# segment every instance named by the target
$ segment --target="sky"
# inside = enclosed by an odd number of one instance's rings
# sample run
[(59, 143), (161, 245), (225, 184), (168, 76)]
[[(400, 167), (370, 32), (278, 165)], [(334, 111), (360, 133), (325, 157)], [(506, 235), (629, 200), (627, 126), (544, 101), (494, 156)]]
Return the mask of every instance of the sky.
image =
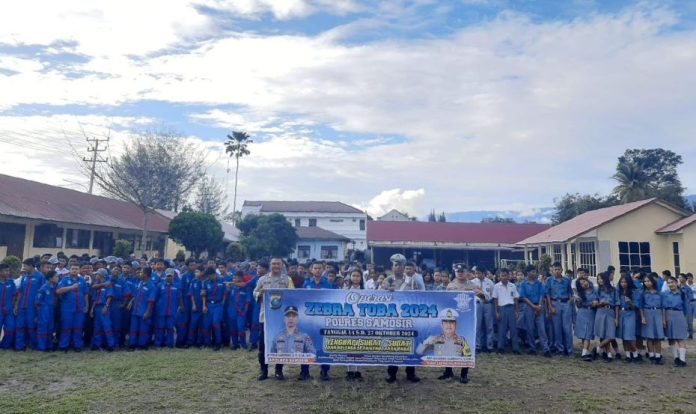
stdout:
[(174, 130), (206, 151), (206, 171), (224, 185), (231, 201), (234, 175), (228, 173), (223, 143), (232, 130), (248, 131), (254, 141), (240, 164), (238, 200), (335, 200), (355, 205), (376, 216), (394, 208), (422, 217), (430, 211), (511, 210), (533, 213), (566, 193), (610, 193), (617, 158), (628, 148), (668, 148), (683, 156), (684, 164), (679, 172), (688, 194), (696, 190), (696, 1), (534, 0), (404, 0), (382, 1), (338, 0), (98, 0), (0, 2), (0, 173), (82, 190), (88, 179), (78, 172), (76, 156), (87, 156), (85, 137), (110, 138), (109, 151), (114, 157), (137, 130)]

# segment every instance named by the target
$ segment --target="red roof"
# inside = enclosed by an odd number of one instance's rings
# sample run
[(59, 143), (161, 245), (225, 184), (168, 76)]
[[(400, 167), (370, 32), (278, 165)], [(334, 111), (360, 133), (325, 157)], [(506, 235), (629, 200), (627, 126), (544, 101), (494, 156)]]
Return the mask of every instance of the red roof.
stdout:
[(634, 202), (590, 211), (582, 214), (522, 241), (518, 244), (532, 244), (561, 243), (569, 241), (600, 226), (650, 204), (655, 203), (663, 207), (671, 210), (678, 214), (684, 214), (683, 211), (663, 201), (656, 198), (650, 198), (648, 199)]
[(421, 242), (503, 244), (514, 244), (528, 237), (548, 229), (551, 225), (543, 224), (491, 223), (444, 223), (401, 221), (367, 221), (367, 237), (368, 243), (378, 242)]
[[(131, 203), (40, 183), (15, 177), (0, 174), (0, 214), (11, 216), (48, 221), (101, 226), (122, 229), (142, 230), (144, 216), (141, 210)], [(168, 232), (169, 219), (159, 214), (148, 214), (148, 230), (164, 233)]]
[(657, 230), (656, 233), (670, 233), (677, 232), (690, 225), (696, 221), (696, 214), (692, 215), (676, 221), (672, 223)]

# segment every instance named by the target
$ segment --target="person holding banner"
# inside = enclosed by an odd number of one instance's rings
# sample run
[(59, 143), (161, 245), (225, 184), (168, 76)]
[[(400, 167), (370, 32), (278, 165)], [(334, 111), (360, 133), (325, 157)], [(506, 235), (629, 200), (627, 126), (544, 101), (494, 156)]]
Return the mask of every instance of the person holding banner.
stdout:
[[(294, 289), (293, 281), (286, 275), (282, 274), (282, 258), (276, 257), (270, 261), (270, 273), (263, 276), (259, 279), (253, 292), (254, 298), (258, 301), (261, 306), (259, 319), (260, 323), (259, 348), (258, 359), (261, 371), (258, 380), (261, 381), (268, 379), (268, 366), (265, 359), (265, 336), (264, 332), (265, 316), (263, 301), (264, 292), (268, 289)], [(275, 364), (275, 378), (278, 380), (284, 380), (283, 369), (283, 364)]]
[[(335, 285), (329, 282), (328, 278), (323, 276), (322, 265), (320, 262), (314, 262), (311, 266), (310, 270), (312, 277), (305, 280), (303, 287), (305, 289), (336, 289)], [(301, 381), (307, 380), (311, 378), (309, 372), (309, 366), (304, 364), (301, 367), (300, 375), (297, 379)], [(321, 364), (320, 376), (323, 381), (331, 380), (328, 374), (331, 365)], [(332, 271), (326, 273), (332, 273)]]
[[(384, 289), (391, 291), (420, 290), (426, 290), (421, 276), (415, 273), (410, 276), (404, 275), (404, 270), (407, 264), (406, 258), (401, 254), (395, 254), (390, 257), (393, 274), (384, 280)], [(398, 366), (388, 366), (386, 382), (390, 384), (396, 382), (396, 375), (398, 371)], [(406, 367), (407, 380), (414, 383), (420, 382), (420, 378), (415, 373), (415, 367)], [(420, 284), (418, 281), (420, 278)], [(410, 267), (415, 267), (411, 265)]]

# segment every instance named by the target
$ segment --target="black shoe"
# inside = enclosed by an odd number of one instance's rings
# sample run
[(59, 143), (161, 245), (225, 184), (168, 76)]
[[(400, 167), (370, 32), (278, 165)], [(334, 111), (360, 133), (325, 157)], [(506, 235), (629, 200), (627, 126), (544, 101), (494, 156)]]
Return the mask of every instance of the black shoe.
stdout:
[(297, 379), (297, 381), (303, 381), (310, 380), (311, 378), (311, 376), (307, 373), (300, 373), (300, 374)]
[(581, 359), (586, 362), (591, 362), (593, 359), (591, 354), (587, 354), (582, 356), (581, 355)]
[(461, 375), (459, 381), (463, 384), (467, 384), (469, 382), (468, 375)]
[(616, 353), (616, 358), (617, 360), (621, 360), (622, 358), (621, 354), (620, 353)]
[(93, 346), (89, 349), (92, 351), (98, 351), (99, 349), (99, 347)]
[(673, 367), (679, 367), (681, 366), (680, 363), (681, 362), (679, 358), (674, 358)]
[(214, 351), (220, 351), (221, 347), (220, 345), (216, 345), (214, 348)]
[(106, 351), (107, 349), (107, 353), (108, 352), (110, 353), (114, 351), (114, 347), (107, 347)]
[(503, 355), (505, 352), (505, 350), (503, 349), (498, 349), (496, 352), (497, 355)]
[(330, 379), (328, 372), (329, 371), (321, 371), (320, 373), (320, 377), (322, 381), (329, 381)]
[[(135, 347), (131, 346), (129, 348), (128, 346), (127, 352), (133, 352), (135, 351)], [(64, 351), (67, 352), (67, 350)]]
[(421, 380), (418, 376), (414, 375), (412, 376), (407, 376), (407, 379), (409, 382), (416, 383), (420, 382)]
[(516, 355), (521, 355), (521, 352), (519, 351), (513, 351), (513, 354)]
[(231, 350), (236, 350), (240, 349), (240, 346), (238, 345), (233, 345), (232, 347), (231, 345)]
[(350, 382), (354, 381), (356, 378), (355, 379), (355, 374), (352, 372), (347, 372), (346, 375), (346, 380)]
[(252, 351), (258, 349), (258, 346), (256, 345), (250, 345), (248, 349), (250, 351)]
[(527, 353), (528, 355), (535, 356), (537, 355), (537, 351), (533, 349), (530, 349)]
[(362, 378), (361, 372), (356, 372), (354, 373), (354, 377), (357, 381), (362, 382), (363, 380), (363, 376)]
[(547, 358), (552, 358), (552, 355), (550, 351), (545, 351), (547, 352), (544, 352), (543, 356)]
[(627, 357), (624, 359), (624, 363), (626, 363), (626, 364), (634, 362), (634, 359), (631, 357)]
[(571, 357), (572, 353), (571, 351), (564, 351), (564, 353), (563, 353), (565, 357)]
[(275, 375), (274, 374), (276, 380), (281, 380), (279, 381), (285, 380), (284, 374), (281, 372), (276, 372)]
[(454, 376), (452, 372), (444, 372), (440, 377), (439, 375), (438, 380), (444, 380), (449, 379), (454, 377), (452, 376)]
[(76, 348), (75, 347), (74, 352), (78, 353), (82, 352), (82, 349), (80, 348)]
[(654, 360), (654, 364), (657, 365), (664, 365), (663, 357), (661, 356), (659, 357), (655, 357)]
[(396, 376), (390, 376), (385, 379), (385, 380), (387, 383), (391, 384), (397, 381)]
[(262, 372), (257, 379), (259, 381), (263, 381), (267, 379), (268, 379), (268, 373), (266, 372)]
[(638, 356), (633, 358), (633, 362), (636, 363), (642, 363), (644, 362), (643, 358), (641, 354), (638, 354)]

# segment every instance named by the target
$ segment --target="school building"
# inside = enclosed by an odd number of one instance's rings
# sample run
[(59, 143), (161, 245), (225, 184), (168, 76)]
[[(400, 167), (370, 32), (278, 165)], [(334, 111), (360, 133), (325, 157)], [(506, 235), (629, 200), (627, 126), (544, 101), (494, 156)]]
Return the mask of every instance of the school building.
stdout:
[(586, 213), (520, 241), (518, 245), (524, 248), (526, 261), (531, 262), (541, 254), (548, 254), (553, 260), (561, 263), (565, 269), (587, 268), (592, 275), (602, 272), (611, 264), (618, 270), (642, 269), (658, 272), (669, 270), (676, 274), (696, 270), (696, 257), (692, 254), (696, 249), (696, 215), (655, 198), (591, 211)]
[[(85, 254), (103, 256), (112, 254), (115, 241), (121, 239), (132, 241), (135, 251), (141, 251), (141, 237), (145, 217), (142, 211), (130, 203), (0, 174), (0, 260), (9, 255), (25, 258), (46, 253), (56, 254), (59, 250), (69, 256)], [(157, 213), (149, 213), (148, 217), (148, 234), (144, 250), (149, 256), (164, 257), (174, 257), (177, 251), (183, 248), (167, 237), (169, 218)]]
[[(389, 266), (389, 257), (397, 252), (403, 254), (409, 259), (432, 268), (436, 266), (450, 268), (454, 262), (491, 269), (510, 266), (525, 260), (524, 248), (516, 243), (533, 235), (549, 229), (550, 225), (544, 224), (495, 223), (450, 223), (403, 221), (369, 221), (367, 227), (367, 240), (373, 263), (380, 265)], [(536, 254), (531, 257), (537, 258)]]

